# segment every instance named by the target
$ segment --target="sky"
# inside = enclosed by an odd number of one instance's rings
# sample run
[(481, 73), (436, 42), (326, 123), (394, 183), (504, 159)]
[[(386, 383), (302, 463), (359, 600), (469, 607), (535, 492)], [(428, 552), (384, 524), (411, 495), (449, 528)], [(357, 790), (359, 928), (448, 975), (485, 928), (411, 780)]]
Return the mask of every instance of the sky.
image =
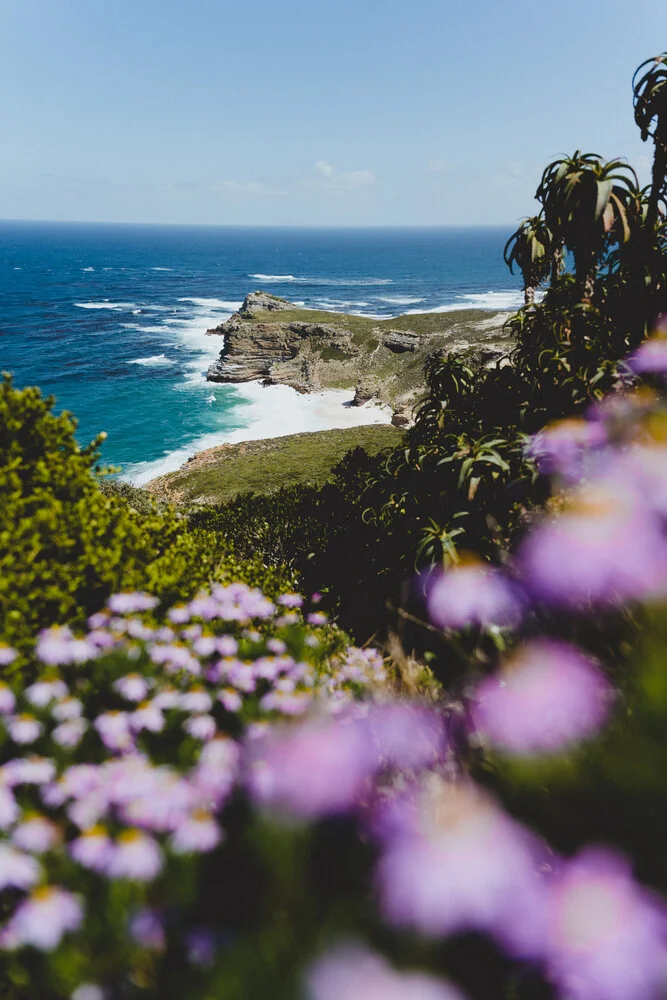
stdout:
[(667, 2), (661, 0), (435, 0), (0, 0), (0, 219), (254, 225), (448, 225), (509, 224), (537, 210), (533, 196), (543, 168), (553, 158), (579, 149), (628, 158), (647, 182), (652, 148), (642, 143), (632, 116), (631, 78), (637, 64), (667, 48)]

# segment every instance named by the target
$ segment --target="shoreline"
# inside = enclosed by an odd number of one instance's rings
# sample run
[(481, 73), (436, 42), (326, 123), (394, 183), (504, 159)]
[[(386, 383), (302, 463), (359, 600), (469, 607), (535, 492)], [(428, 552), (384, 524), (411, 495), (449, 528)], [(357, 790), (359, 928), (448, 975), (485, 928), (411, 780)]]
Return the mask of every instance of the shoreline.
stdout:
[(191, 443), (161, 458), (142, 463), (136, 463), (121, 474), (118, 479), (140, 487), (165, 474), (176, 471), (186, 464), (188, 459), (201, 452), (227, 443), (235, 444), (308, 432), (342, 429), (373, 424), (391, 424), (393, 412), (389, 405), (373, 401), (360, 406), (351, 405), (355, 393), (353, 389), (327, 389), (303, 395), (288, 385), (264, 385), (258, 380), (234, 385), (235, 390), (244, 397), (247, 405), (246, 411), (249, 421), (244, 427), (226, 431), (212, 431)]

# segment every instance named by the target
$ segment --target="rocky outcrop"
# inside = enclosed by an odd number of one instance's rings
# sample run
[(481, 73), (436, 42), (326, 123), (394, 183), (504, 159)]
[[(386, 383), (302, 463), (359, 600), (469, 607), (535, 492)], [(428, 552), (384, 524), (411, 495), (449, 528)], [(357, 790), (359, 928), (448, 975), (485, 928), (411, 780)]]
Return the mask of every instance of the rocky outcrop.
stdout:
[(406, 429), (413, 424), (412, 410), (408, 407), (404, 406), (396, 409), (393, 414), (391, 421), (392, 425), (400, 429)]
[(297, 308), (294, 304), (287, 300), (261, 291), (257, 291), (248, 294), (244, 300), (238, 314), (244, 318), (252, 318), (256, 312), (269, 311), (267, 312), (284, 311), (292, 311)]
[(394, 353), (413, 352), (417, 350), (421, 346), (422, 338), (417, 334), (410, 331), (397, 330), (393, 329), (387, 331), (383, 337), (382, 344)]
[(300, 321), (288, 323), (274, 321), (269, 323), (240, 318), (242, 313), (237, 313), (217, 328), (207, 331), (208, 335), (224, 336), (224, 344), (219, 357), (208, 369), (207, 379), (214, 382), (233, 383), (261, 380), (268, 384), (287, 384), (302, 392), (311, 392), (321, 387), (318, 372), (319, 362), (348, 361), (354, 358), (359, 352), (348, 329), (330, 324)]
[(373, 399), (377, 399), (379, 391), (379, 383), (376, 377), (370, 376), (363, 376), (358, 382), (356, 386), (355, 393), (352, 403), (353, 406), (361, 406)]

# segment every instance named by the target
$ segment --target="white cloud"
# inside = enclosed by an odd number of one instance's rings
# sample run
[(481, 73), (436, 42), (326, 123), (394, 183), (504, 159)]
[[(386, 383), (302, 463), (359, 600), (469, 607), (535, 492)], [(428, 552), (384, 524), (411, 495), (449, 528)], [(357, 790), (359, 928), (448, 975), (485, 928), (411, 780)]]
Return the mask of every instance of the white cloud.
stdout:
[(315, 169), (318, 173), (327, 187), (339, 190), (355, 190), (366, 187), (375, 183), (376, 177), (371, 171), (363, 169), (359, 170), (345, 171), (338, 172), (327, 160), (319, 160), (315, 165)]

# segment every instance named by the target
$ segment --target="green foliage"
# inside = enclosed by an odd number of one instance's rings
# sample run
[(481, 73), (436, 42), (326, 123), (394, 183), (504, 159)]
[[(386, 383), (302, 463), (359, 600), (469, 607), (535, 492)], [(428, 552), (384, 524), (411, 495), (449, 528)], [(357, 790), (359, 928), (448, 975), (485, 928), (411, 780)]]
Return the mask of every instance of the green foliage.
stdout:
[(74, 438), (76, 423), (69, 414), (53, 414), (54, 398), (43, 398), (37, 388), (16, 391), (7, 375), (0, 387), (0, 638), (24, 652), (29, 649), (37, 630), (57, 622), (80, 625), (88, 614), (100, 608), (113, 591), (145, 589), (169, 603), (189, 597), (210, 580), (240, 579), (273, 593), (291, 582), (279, 569), (267, 569), (261, 558), (242, 563), (218, 533), (187, 530), (183, 517), (172, 510), (139, 512), (120, 497), (100, 490), (95, 472), (100, 438), (81, 449)]

